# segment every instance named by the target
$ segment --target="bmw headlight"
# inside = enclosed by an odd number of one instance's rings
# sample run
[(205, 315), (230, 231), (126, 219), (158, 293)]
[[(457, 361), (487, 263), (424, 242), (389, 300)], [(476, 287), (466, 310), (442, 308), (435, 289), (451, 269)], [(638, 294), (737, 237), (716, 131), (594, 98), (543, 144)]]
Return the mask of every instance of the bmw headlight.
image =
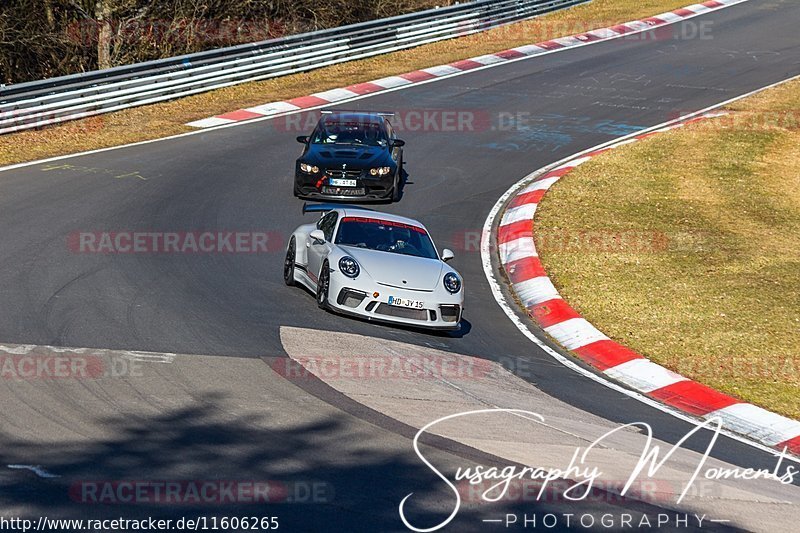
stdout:
[(351, 278), (356, 278), (360, 272), (360, 268), (356, 260), (348, 256), (343, 256), (339, 261), (339, 268), (342, 273), (347, 276)]
[(392, 171), (390, 167), (381, 167), (379, 168), (374, 168), (370, 169), (370, 174), (373, 176), (383, 176), (388, 174)]
[(443, 283), (446, 290), (452, 294), (458, 293), (461, 289), (462, 283), (459, 277), (454, 272), (449, 272), (444, 276)]
[(319, 172), (319, 168), (306, 163), (300, 163), (300, 170), (303, 172), (311, 174), (315, 174)]

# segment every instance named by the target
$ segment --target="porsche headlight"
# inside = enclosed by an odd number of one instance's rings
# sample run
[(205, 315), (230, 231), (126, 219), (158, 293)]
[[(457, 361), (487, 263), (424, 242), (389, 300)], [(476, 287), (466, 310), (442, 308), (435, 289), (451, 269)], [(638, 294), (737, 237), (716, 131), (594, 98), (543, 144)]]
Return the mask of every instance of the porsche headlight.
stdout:
[(380, 167), (378, 168), (374, 168), (370, 169), (370, 174), (373, 176), (383, 176), (388, 174), (392, 171), (390, 167)]
[(356, 260), (348, 256), (343, 256), (339, 261), (339, 268), (342, 273), (347, 276), (351, 278), (356, 278), (360, 273), (360, 268)]
[(316, 174), (319, 172), (319, 168), (306, 163), (300, 163), (300, 170), (303, 172), (311, 174)]
[(449, 272), (444, 276), (443, 281), (444, 286), (446, 290), (452, 294), (458, 293), (461, 289), (462, 283), (459, 277), (454, 272)]

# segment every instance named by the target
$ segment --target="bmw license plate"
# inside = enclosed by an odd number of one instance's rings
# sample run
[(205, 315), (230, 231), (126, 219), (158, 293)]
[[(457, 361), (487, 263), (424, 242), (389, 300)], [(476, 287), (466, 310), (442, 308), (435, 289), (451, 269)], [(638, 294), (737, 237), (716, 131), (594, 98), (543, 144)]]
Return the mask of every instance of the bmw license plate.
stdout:
[(399, 298), (391, 296), (389, 296), (388, 300), (388, 304), (394, 306), (407, 308), (418, 309), (424, 309), (424, 302), (420, 301), (403, 298)]
[(353, 179), (330, 178), (329, 183), (331, 186), (338, 187), (357, 187), (357, 180)]
[(324, 186), (321, 192), (327, 195), (339, 196), (352, 197), (359, 196), (363, 196), (367, 193), (364, 188), (333, 187)]

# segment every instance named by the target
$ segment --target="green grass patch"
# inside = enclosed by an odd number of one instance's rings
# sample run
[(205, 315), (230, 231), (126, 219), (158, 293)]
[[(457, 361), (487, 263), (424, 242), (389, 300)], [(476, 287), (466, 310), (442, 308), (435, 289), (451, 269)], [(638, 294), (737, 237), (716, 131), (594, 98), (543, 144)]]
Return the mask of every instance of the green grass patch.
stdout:
[[(800, 107), (800, 82), (793, 82), (732, 105), (728, 118), (712, 119), (611, 151), (576, 169), (553, 187), (537, 211), (538, 244), (544, 265), (564, 298), (607, 335), (674, 371), (745, 400), (794, 418), (800, 418), (800, 156), (800, 128), (793, 124)], [(631, 243), (619, 242), (612, 246), (566, 246), (547, 238), (548, 233), (613, 235), (626, 229), (642, 236)]]

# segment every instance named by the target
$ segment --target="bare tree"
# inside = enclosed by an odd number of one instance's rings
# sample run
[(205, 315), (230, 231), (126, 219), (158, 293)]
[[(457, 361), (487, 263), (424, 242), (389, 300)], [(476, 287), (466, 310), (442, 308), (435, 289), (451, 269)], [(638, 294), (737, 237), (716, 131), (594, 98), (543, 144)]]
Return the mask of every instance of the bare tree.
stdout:
[(290, 0), (0, 0), (0, 82), (15, 83), (176, 55), (271, 38), (287, 34), (348, 24), (452, 3), (452, 0)]
[(110, 4), (110, 0), (97, 0), (95, 7), (95, 15), (99, 30), (97, 46), (97, 58), (98, 68), (105, 69), (112, 67), (111, 58), (111, 46), (112, 34), (111, 23), (112, 9)]

